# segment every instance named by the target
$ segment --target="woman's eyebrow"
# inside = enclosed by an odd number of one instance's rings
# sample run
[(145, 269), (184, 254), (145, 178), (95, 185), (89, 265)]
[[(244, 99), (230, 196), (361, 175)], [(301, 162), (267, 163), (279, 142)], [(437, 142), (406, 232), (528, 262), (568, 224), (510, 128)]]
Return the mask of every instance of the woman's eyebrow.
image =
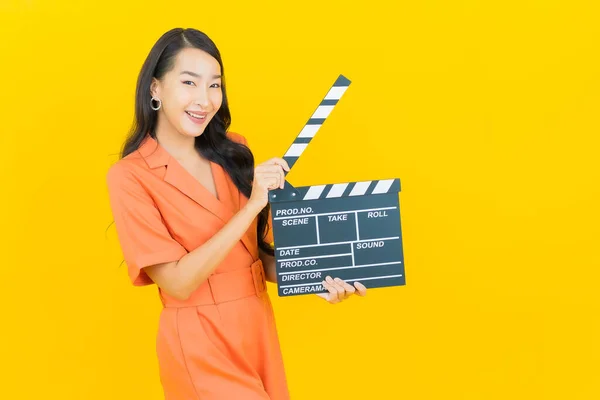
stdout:
[[(201, 78), (201, 75), (191, 71), (182, 71), (180, 74), (180, 75), (187, 74), (197, 78)], [(213, 79), (218, 79), (222, 77), (222, 75), (213, 75)]]

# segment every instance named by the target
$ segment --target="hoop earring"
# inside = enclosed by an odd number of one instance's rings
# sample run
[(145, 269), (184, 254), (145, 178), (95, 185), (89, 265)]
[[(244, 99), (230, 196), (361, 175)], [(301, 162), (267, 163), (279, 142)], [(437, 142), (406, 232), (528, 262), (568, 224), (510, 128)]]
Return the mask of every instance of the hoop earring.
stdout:
[[(162, 102), (161, 100), (154, 97), (152, 97), (151, 100), (151, 108), (156, 111), (157, 111), (161, 108), (162, 104)], [(154, 107), (154, 105), (153, 101), (158, 101), (158, 103), (159, 103), (157, 108)]]

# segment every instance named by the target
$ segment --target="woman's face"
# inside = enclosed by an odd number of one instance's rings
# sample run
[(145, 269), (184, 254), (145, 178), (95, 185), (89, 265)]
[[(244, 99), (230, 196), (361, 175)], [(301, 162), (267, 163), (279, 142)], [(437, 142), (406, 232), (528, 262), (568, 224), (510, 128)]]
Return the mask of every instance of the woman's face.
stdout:
[[(161, 81), (153, 80), (151, 91), (152, 96), (162, 101), (161, 109), (157, 111), (160, 125), (166, 122), (178, 132), (183, 135), (196, 137), (202, 134), (211, 120), (222, 104), (221, 71), (220, 66), (216, 59), (204, 51), (194, 48), (185, 48), (177, 56), (174, 68), (166, 74)], [(153, 107), (157, 106), (158, 102), (153, 101)]]

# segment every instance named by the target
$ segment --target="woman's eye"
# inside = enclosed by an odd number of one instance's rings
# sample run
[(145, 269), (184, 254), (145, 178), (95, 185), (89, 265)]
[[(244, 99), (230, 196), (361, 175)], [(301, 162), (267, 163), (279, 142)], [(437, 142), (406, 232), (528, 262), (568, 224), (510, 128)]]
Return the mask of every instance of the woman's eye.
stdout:
[(222, 86), (220, 84), (216, 83), (212, 85), (210, 86), (212, 87), (219, 88)]
[(193, 84), (193, 82), (191, 81), (185, 81), (182, 83), (187, 84), (188, 82)]

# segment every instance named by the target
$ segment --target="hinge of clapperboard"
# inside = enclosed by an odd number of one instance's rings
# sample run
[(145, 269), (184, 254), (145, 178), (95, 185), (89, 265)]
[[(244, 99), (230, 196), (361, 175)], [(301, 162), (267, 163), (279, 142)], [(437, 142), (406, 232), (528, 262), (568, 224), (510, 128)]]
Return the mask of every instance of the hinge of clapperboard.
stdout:
[[(320, 185), (296, 188), (286, 180), (283, 189), (278, 189), (270, 192), (270, 202), (277, 202), (295, 200), (308, 200), (322, 198), (340, 197), (345, 193), (353, 195), (378, 194), (401, 190), (399, 179), (383, 179), (385, 180), (342, 183), (330, 185)], [(339, 75), (307, 122), (288, 149), (282, 158), (288, 163), (290, 170), (286, 172), (286, 176), (309, 144), (348, 88), (351, 81), (342, 75)]]

